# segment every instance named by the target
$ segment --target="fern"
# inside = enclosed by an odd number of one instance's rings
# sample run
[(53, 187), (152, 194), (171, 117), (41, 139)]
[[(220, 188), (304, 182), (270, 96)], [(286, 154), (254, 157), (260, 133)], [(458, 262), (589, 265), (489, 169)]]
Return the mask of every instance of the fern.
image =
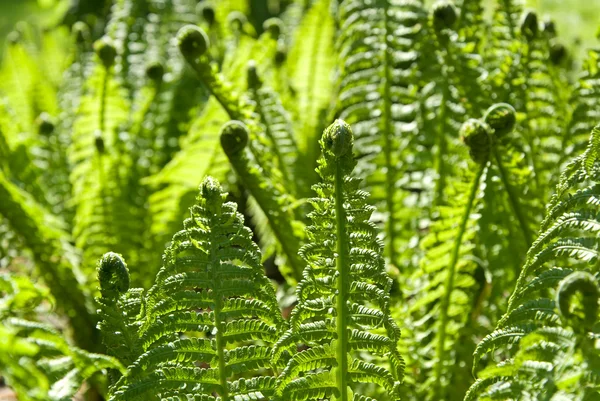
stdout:
[[(263, 396), (268, 397), (274, 391), (275, 380), (266, 373), (271, 370), (270, 348), (284, 324), (279, 312), (272, 286), (263, 274), (259, 252), (233, 203), (227, 202), (219, 184), (211, 177), (202, 182), (197, 204), (190, 209), (191, 215), (184, 223), (184, 229), (175, 235), (172, 243), (166, 251), (163, 265), (153, 286), (143, 298), (139, 323), (133, 321), (121, 330), (116, 330), (110, 321), (120, 322), (111, 317), (102, 326), (106, 340), (119, 345), (127, 352), (120, 355), (127, 360), (138, 347), (142, 352), (136, 356), (125, 373), (111, 389), (112, 400), (154, 397), (181, 399), (187, 395), (215, 399), (215, 393), (223, 400), (244, 399)], [(98, 266), (104, 302), (108, 306), (107, 302), (131, 308), (138, 301), (128, 302), (134, 295), (128, 288), (128, 271), (119, 256), (108, 254)], [(259, 377), (248, 376), (252, 371), (263, 374)]]
[(74, 326), (79, 328), (75, 333), (78, 345), (88, 349), (94, 349), (94, 318), (90, 312), (88, 300), (82, 286), (78, 280), (77, 255), (69, 245), (69, 235), (60, 229), (60, 223), (38, 204), (26, 193), (14, 186), (0, 170), (0, 194), (3, 201), (0, 205), (0, 213), (7, 218), (14, 232), (20, 233), (25, 245), (31, 250), (40, 276), (52, 291), (59, 307), (69, 315)]
[[(401, 266), (398, 250), (405, 239), (398, 235), (404, 228), (416, 226), (402, 215), (401, 208), (409, 194), (396, 188), (401, 185), (411, 186), (412, 177), (422, 177), (422, 157), (407, 152), (403, 153), (398, 149), (418, 148), (424, 141), (418, 134), (417, 118), (418, 108), (415, 80), (417, 63), (420, 52), (420, 30), (426, 16), (419, 1), (396, 2), (392, 1), (373, 2), (345, 1), (340, 4), (338, 18), (341, 31), (336, 44), (339, 53), (340, 87), (335, 114), (350, 124), (356, 134), (356, 148), (358, 160), (357, 173), (368, 178), (365, 183), (386, 220), (386, 250), (392, 263)], [(402, 164), (402, 160), (414, 160), (411, 166)], [(404, 174), (408, 176), (408, 180), (401, 180)]]
[[(308, 229), (309, 242), (299, 251), (307, 265), (297, 289), (298, 303), (290, 318), (290, 330), (281, 337), (274, 351), (274, 359), (278, 365), (290, 357), (277, 382), (277, 399), (363, 399), (359, 383), (372, 383), (382, 387), (385, 399), (397, 399), (404, 363), (396, 348), (400, 331), (389, 315), (389, 292), (391, 281), (384, 271), (382, 245), (376, 236), (378, 231), (368, 220), (374, 209), (365, 204), (367, 194), (357, 189), (360, 180), (349, 176), (355, 165), (353, 158), (353, 136), (350, 126), (338, 119), (324, 133), (320, 143), (323, 152), (318, 171), (323, 182), (314, 187), (318, 197), (311, 199), (314, 209), (311, 214), (312, 224)], [(373, 357), (388, 357), (389, 367), (376, 366), (363, 356), (369, 354)], [(308, 349), (295, 353), (296, 344), (301, 344)]]
[[(586, 270), (594, 272), (597, 256), (595, 236), (589, 236), (596, 230), (595, 221), (598, 140), (599, 130), (594, 129), (586, 152), (568, 165), (561, 177), (557, 190), (551, 201), (538, 238), (531, 247), (505, 314), (498, 324), (495, 331), (483, 339), (475, 351), (474, 369), (476, 373), (482, 359), (495, 359), (496, 350), (501, 350), (510, 344), (514, 344), (505, 355), (506, 360), (481, 372), (479, 381), (474, 384), (466, 399), (484, 398), (502, 388), (506, 397), (526, 391), (532, 394), (561, 397), (570, 394), (570, 399), (586, 399), (597, 385), (596, 370), (598, 354), (589, 341), (594, 335), (589, 333), (596, 318), (595, 308), (597, 304), (597, 281)], [(578, 373), (580, 364), (587, 365), (590, 372), (586, 375)], [(579, 306), (572, 296), (581, 292), (583, 305)], [(549, 383), (547, 387), (542, 388), (535, 384), (537, 380), (544, 380)], [(550, 295), (556, 293), (556, 302)]]
[[(515, 271), (525, 255), (526, 248), (522, 246), (523, 242), (531, 242), (534, 209), (523, 204), (525, 195), (518, 190), (524, 184), (513, 181), (526, 171), (526, 166), (509, 164), (505, 162), (518, 154), (511, 145), (511, 132), (516, 122), (516, 113), (511, 106), (504, 104), (491, 106), (482, 120), (468, 120), (461, 129), (461, 136), (468, 146), (473, 165), (463, 162), (455, 165), (456, 171), (448, 172), (453, 179), (447, 189), (448, 204), (436, 208), (436, 218), (421, 244), (424, 252), (419, 268), (409, 282), (409, 302), (406, 312), (412, 322), (404, 344), (408, 349), (407, 365), (416, 372), (415, 383), (410, 384), (414, 399), (453, 399), (459, 395), (448, 391), (450, 384), (456, 389), (469, 387), (468, 371), (455, 367), (457, 361), (467, 359), (474, 347), (472, 338), (481, 328), (477, 322), (485, 302), (502, 306), (502, 295), (490, 290), (489, 281), (502, 283), (501, 289), (514, 284), (516, 277)], [(485, 318), (496, 320), (490, 310), (486, 312)], [(460, 154), (458, 148), (452, 154)], [(515, 254), (508, 256), (507, 251)]]
[(54, 301), (47, 291), (36, 286), (24, 276), (0, 275), (0, 315), (3, 319), (0, 323), (0, 332), (2, 336), (0, 342), (0, 369), (9, 385), (19, 392), (21, 400), (70, 400), (80, 388), (83, 382), (96, 373), (108, 368), (118, 370), (123, 368), (117, 361), (104, 355), (89, 353), (68, 343), (58, 330), (47, 323), (41, 323), (36, 315), (48, 317), (51, 312), (48, 306)]

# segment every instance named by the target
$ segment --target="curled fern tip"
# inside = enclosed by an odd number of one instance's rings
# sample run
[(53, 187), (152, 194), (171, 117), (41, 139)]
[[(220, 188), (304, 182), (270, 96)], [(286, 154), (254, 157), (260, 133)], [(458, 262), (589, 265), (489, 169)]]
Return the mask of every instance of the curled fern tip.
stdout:
[(197, 15), (201, 16), (201, 17), (209, 26), (213, 25), (216, 19), (216, 16), (215, 11), (212, 5), (208, 4), (198, 3), (196, 10), (197, 10)]
[(94, 44), (94, 50), (104, 65), (107, 69), (111, 67), (114, 63), (117, 55), (117, 51), (112, 39), (107, 36), (104, 36), (96, 41)]
[(164, 67), (161, 62), (157, 61), (156, 61), (147, 65), (146, 70), (146, 76), (150, 79), (154, 81), (161, 81), (163, 77), (164, 73)]
[(217, 203), (221, 201), (223, 192), (220, 183), (214, 178), (208, 175), (201, 184), (200, 187), (200, 198), (206, 199), (207, 203)]
[(532, 11), (526, 11), (523, 16), (521, 22), (521, 33), (529, 40), (533, 39), (537, 34), (539, 30), (538, 19), (537, 14)]
[[(571, 326), (576, 330), (582, 330), (589, 331), (596, 322), (599, 309), (598, 301), (600, 297), (600, 289), (594, 276), (588, 272), (578, 271), (569, 275), (562, 280), (559, 286), (556, 297), (556, 301), (561, 317), (565, 323)], [(581, 296), (579, 303), (575, 296), (578, 292)]]
[(353, 135), (351, 127), (345, 121), (338, 119), (325, 130), (321, 142), (321, 146), (324, 153), (328, 155), (332, 155), (336, 158), (339, 158), (347, 154), (352, 152), (353, 144)]
[(269, 33), (273, 38), (277, 38), (281, 35), (282, 31), (283, 23), (280, 18), (268, 18), (263, 24), (263, 28), (265, 32), (269, 32)]
[(256, 62), (254, 60), (250, 60), (247, 65), (247, 77), (248, 87), (251, 88), (256, 88), (260, 86), (260, 78), (259, 78), (256, 66)]
[(491, 106), (486, 112), (483, 120), (493, 129), (496, 136), (501, 137), (511, 132), (516, 124), (516, 111), (510, 104), (504, 103), (500, 103)]
[(100, 285), (100, 290), (103, 297), (113, 298), (125, 292), (129, 289), (130, 278), (128, 269), (126, 264), (119, 253), (109, 252), (104, 254), (98, 263), (97, 270), (98, 278)]
[(51, 134), (54, 130), (55, 126), (49, 114), (45, 112), (43, 112), (37, 117), (36, 122), (38, 126), (38, 131), (40, 135), (47, 136)]
[(192, 61), (205, 54), (209, 47), (210, 43), (207, 34), (200, 28), (194, 25), (186, 25), (179, 30), (177, 34), (177, 42), (181, 53), (188, 61), (192, 60)]
[(452, 28), (456, 22), (458, 18), (458, 14), (457, 10), (455, 6), (452, 2), (446, 0), (442, 0), (435, 3), (433, 7), (433, 19), (434, 27), (439, 30), (444, 29)]
[(222, 127), (220, 137), (221, 145), (226, 153), (232, 155), (237, 153), (244, 149), (248, 143), (249, 133), (248, 129), (244, 123), (235, 120), (227, 123)]
[(88, 42), (90, 38), (90, 32), (89, 28), (87, 24), (81, 21), (77, 21), (72, 27), (72, 33), (77, 43), (80, 44)]
[(469, 148), (470, 155), (474, 161), (480, 164), (485, 163), (488, 159), (492, 143), (491, 128), (487, 123), (477, 119), (470, 119), (461, 126), (460, 135), (462, 140)]

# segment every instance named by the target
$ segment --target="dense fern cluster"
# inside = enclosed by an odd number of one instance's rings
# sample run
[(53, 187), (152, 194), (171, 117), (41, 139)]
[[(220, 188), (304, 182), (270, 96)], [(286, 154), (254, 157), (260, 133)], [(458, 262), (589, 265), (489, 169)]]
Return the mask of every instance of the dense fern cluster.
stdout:
[(198, 401), (597, 400), (600, 393), (599, 296), (600, 127), (600, 54), (598, 49), (589, 49), (583, 61), (560, 38), (553, 21), (542, 21), (519, 0), (495, 0), (489, 13), (482, 0), (279, 0), (109, 0), (102, 2), (49, 2), (50, 12), (16, 24), (6, 41), (0, 62), (0, 379), (23, 400), (194, 400)]

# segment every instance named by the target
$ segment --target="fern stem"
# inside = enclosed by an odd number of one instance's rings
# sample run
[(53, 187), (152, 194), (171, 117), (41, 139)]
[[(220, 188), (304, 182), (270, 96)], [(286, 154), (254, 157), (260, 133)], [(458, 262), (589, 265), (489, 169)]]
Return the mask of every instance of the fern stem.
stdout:
[(533, 235), (526, 222), (526, 220), (520, 205), (519, 201), (511, 184), (508, 179), (508, 176), (501, 159), (497, 147), (493, 147), (493, 152), (500, 174), (501, 179), (509, 197), (509, 201), (518, 221), (528, 247), (532, 244), (533, 239)]
[(465, 233), (468, 220), (472, 210), (479, 185), (487, 164), (487, 162), (481, 164), (476, 175), (471, 183), (468, 200), (462, 215), (458, 233), (455, 240), (452, 250), (450, 262), (447, 271), (447, 276), (443, 295), (440, 308), (441, 312), (439, 323), (439, 328), (437, 337), (436, 356), (437, 361), (434, 374), (435, 392), (439, 398), (442, 396), (441, 392), (443, 387), (441, 381), (445, 355), (445, 349), (446, 327), (448, 323), (448, 311), (451, 295), (453, 291), (456, 269), (458, 262), (462, 239)]
[(104, 74), (102, 79), (102, 83), (100, 97), (99, 123), (99, 127), (102, 134), (104, 134), (105, 124), (106, 97), (108, 82), (110, 75), (110, 69), (105, 67)]
[(393, 147), (392, 139), (393, 135), (391, 121), (392, 95), (390, 89), (391, 85), (390, 60), (390, 52), (392, 48), (389, 38), (391, 33), (388, 30), (388, 11), (389, 3), (385, 1), (384, 10), (385, 44), (384, 59), (384, 74), (385, 78), (384, 93), (383, 121), (385, 125), (384, 130), (384, 135), (385, 145), (384, 149), (386, 172), (386, 184), (387, 188), (386, 195), (386, 207), (388, 214), (388, 218), (386, 230), (387, 246), (391, 263), (396, 264), (395, 237), (395, 228), (396, 224), (395, 217), (394, 186), (395, 188), (395, 166), (392, 165), (392, 156), (391, 154)]
[[(215, 315), (215, 325), (217, 330), (216, 337), (216, 344), (218, 357), (219, 369), (219, 378), (222, 389), (221, 398), (222, 401), (229, 401), (229, 398), (227, 384), (225, 353), (225, 343), (223, 338), (224, 328), (220, 316), (220, 312), (222, 308), (222, 300), (220, 296), (217, 296), (215, 302), (214, 317)], [(217, 282), (214, 286), (218, 286)]]
[[(222, 388), (221, 399), (223, 401), (229, 401), (226, 370), (225, 349), (226, 344), (223, 337), (225, 330), (220, 314), (222, 310), (222, 297), (218, 291), (214, 291), (215, 295), (214, 315), (216, 332), (215, 336), (218, 359), (219, 380)], [(213, 288), (216, 289), (220, 287), (220, 281), (215, 271), (219, 268), (220, 262), (216, 256), (218, 252), (215, 241), (211, 241), (211, 263), (213, 282)], [(218, 226), (219, 222), (218, 220), (214, 226)]]
[[(435, 198), (434, 205), (438, 205), (442, 203), (445, 185), (444, 158), (447, 152), (447, 145), (445, 136), (447, 125), (446, 126), (447, 101), (450, 97), (449, 89), (447, 84), (445, 84), (443, 90), (439, 115), (439, 128), (437, 138), (437, 154), (434, 163), (435, 170), (438, 175), (438, 177), (435, 188)], [(445, 83), (448, 82), (447, 73), (445, 69), (443, 75), (445, 78)]]
[(344, 190), (343, 186), (344, 182), (342, 167), (339, 162), (336, 163), (335, 178), (335, 205), (337, 248), (337, 253), (336, 266), (338, 275), (336, 284), (337, 294), (337, 299), (336, 303), (337, 311), (336, 323), (337, 339), (337, 348), (336, 350), (338, 367), (337, 374), (337, 383), (340, 394), (339, 401), (348, 401), (347, 388), (347, 370), (348, 362), (347, 357), (348, 339), (346, 327), (349, 319), (347, 307), (348, 290), (349, 286), (348, 280), (349, 276), (349, 252), (346, 231), (346, 215), (344, 207)]

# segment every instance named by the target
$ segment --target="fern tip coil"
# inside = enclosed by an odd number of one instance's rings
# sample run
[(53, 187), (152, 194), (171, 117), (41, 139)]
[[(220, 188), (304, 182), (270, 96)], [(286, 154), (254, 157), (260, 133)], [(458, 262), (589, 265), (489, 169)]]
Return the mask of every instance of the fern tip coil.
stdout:
[(239, 32), (243, 31), (243, 29), (244, 25), (248, 23), (248, 20), (246, 16), (242, 12), (238, 11), (232, 11), (227, 17), (227, 22), (229, 27), (234, 31)]
[(336, 159), (352, 153), (353, 143), (353, 133), (349, 124), (339, 118), (325, 130), (321, 142), (321, 146), (324, 154), (335, 157)]
[(38, 133), (43, 136), (47, 136), (51, 135), (54, 130), (55, 126), (50, 115), (46, 112), (42, 112), (36, 119), (36, 123), (38, 127)]
[(462, 140), (469, 148), (469, 152), (472, 159), (476, 162), (480, 164), (487, 162), (490, 152), (492, 144), (491, 127), (486, 122), (476, 119), (468, 119), (462, 126), (460, 130), (460, 136)]
[(520, 27), (521, 32), (527, 40), (532, 40), (537, 36), (539, 29), (538, 15), (534, 11), (530, 10), (529, 11), (525, 11), (522, 17)]
[(281, 19), (277, 18), (270, 18), (265, 21), (264, 20), (263, 27), (264, 31), (269, 33), (273, 38), (280, 38), (278, 37), (282, 34), (283, 28), (283, 23)]
[[(571, 274), (566, 277), (560, 282), (556, 297), (556, 301), (561, 317), (565, 323), (571, 326), (575, 329), (589, 331), (597, 320), (599, 308), (598, 301), (600, 297), (600, 289), (594, 276), (587, 272), (579, 271)], [(581, 296), (579, 306), (574, 298), (578, 292)]]
[(205, 4), (201, 2), (197, 4), (196, 11), (197, 15), (201, 17), (209, 26), (211, 26), (215, 23), (216, 19), (216, 15), (215, 10), (213, 6), (209, 4)]
[(458, 12), (455, 6), (451, 1), (445, 0), (440, 0), (434, 4), (433, 9), (433, 22), (435, 29), (439, 30), (444, 29), (449, 29), (453, 27), (456, 22), (458, 18)]
[(114, 65), (117, 54), (116, 48), (111, 38), (107, 36), (104, 36), (93, 43), (94, 50), (97, 55), (107, 69)]
[(100, 290), (103, 297), (108, 298), (115, 298), (119, 295), (126, 292), (129, 288), (130, 282), (130, 275), (126, 264), (121, 255), (113, 252), (108, 252), (99, 260), (97, 268), (97, 273), (100, 286)]
[(486, 112), (484, 116), (484, 122), (490, 126), (493, 130), (495, 135), (499, 138), (509, 133), (513, 130), (516, 123), (516, 111), (510, 104), (504, 103), (499, 103), (491, 106)]
[(260, 78), (258, 74), (256, 66), (256, 62), (254, 60), (250, 60), (247, 65), (247, 79), (248, 87), (251, 88), (258, 88), (260, 85)]
[(155, 61), (148, 64), (145, 71), (147, 77), (153, 81), (158, 82), (162, 81), (164, 74), (164, 68), (163, 64), (159, 61)]
[(186, 25), (179, 30), (177, 34), (177, 41), (179, 49), (183, 56), (189, 61), (194, 61), (199, 57), (205, 54), (210, 46), (210, 42), (208, 37), (204, 30), (194, 25)]
[(89, 42), (90, 38), (90, 30), (88, 26), (84, 21), (78, 21), (72, 25), (72, 35), (74, 36), (76, 43), (81, 44)]
[(220, 139), (222, 147), (228, 155), (233, 155), (238, 153), (246, 147), (249, 139), (249, 131), (245, 124), (239, 121), (230, 121), (223, 126), (221, 130)]

